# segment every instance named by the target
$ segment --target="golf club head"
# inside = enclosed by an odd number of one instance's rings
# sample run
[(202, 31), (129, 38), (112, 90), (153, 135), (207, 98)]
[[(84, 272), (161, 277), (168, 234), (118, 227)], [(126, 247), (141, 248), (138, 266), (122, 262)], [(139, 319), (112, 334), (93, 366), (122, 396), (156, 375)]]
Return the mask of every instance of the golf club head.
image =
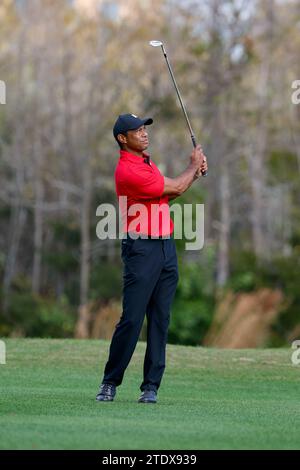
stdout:
[(148, 43), (153, 47), (158, 47), (163, 45), (162, 41), (156, 40), (152, 40)]

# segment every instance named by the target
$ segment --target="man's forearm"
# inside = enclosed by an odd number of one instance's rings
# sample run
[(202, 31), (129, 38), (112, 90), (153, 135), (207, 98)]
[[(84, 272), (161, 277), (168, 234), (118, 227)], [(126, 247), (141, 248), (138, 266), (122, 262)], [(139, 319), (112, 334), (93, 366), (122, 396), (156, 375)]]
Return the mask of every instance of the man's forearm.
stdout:
[(179, 196), (185, 192), (192, 184), (198, 177), (196, 175), (199, 168), (195, 165), (191, 163), (184, 172), (180, 175), (174, 178), (165, 178), (165, 183), (164, 194), (169, 196), (169, 199), (173, 199)]

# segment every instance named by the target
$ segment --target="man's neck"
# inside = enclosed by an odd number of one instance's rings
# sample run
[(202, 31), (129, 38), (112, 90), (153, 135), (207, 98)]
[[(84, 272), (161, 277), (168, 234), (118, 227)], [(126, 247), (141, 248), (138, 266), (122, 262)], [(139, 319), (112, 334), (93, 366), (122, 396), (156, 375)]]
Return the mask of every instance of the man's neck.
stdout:
[(142, 157), (143, 157), (143, 152), (140, 152), (130, 148), (126, 146), (124, 146), (124, 149), (125, 151), (137, 156)]

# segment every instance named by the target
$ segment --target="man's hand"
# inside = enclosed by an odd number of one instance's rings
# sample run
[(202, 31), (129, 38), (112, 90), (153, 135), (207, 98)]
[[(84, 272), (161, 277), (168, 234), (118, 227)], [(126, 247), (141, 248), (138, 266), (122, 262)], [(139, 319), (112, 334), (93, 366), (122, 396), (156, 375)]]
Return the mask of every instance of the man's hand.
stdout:
[(202, 149), (200, 145), (197, 145), (193, 150), (190, 158), (191, 162), (191, 164), (195, 167), (195, 171), (196, 170), (200, 169), (201, 166), (205, 157), (203, 153)]
[(182, 174), (177, 177), (173, 178), (164, 177), (164, 188), (163, 195), (169, 196), (169, 199), (173, 199), (179, 196), (184, 193), (199, 176), (201, 176), (201, 171), (207, 170), (206, 158), (204, 154), (200, 145), (193, 149), (190, 159), (190, 163), (188, 167)]
[(208, 169), (207, 160), (204, 154), (204, 158), (203, 163), (199, 170), (197, 170), (196, 175), (197, 178), (201, 176), (203, 172), (207, 172)]
[(208, 169), (206, 156), (204, 154), (201, 146), (197, 145), (193, 150), (191, 157), (191, 164), (195, 167), (196, 171), (195, 172), (195, 176), (196, 178), (200, 177), (203, 171), (207, 171), (207, 169)]

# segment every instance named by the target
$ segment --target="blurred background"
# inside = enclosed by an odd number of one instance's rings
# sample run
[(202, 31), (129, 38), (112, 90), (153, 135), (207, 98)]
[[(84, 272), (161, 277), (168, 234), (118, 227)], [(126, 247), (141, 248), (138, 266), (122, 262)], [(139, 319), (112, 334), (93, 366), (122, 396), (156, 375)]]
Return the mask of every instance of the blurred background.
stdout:
[[(173, 307), (169, 336), (170, 343), (230, 348), (287, 346), (300, 335), (300, 106), (291, 102), (293, 80), (300, 79), (300, 1), (290, 0), (118, 0), (0, 0), (0, 78), (7, 86), (6, 105), (0, 105), (0, 336), (110, 338), (121, 313), (122, 285), (122, 266), (119, 240), (98, 240), (96, 236), (96, 207), (105, 201), (117, 205), (114, 187), (114, 171), (120, 153), (112, 135), (112, 127), (118, 114), (127, 112), (155, 118), (150, 129), (150, 155), (166, 176), (175, 177), (186, 168), (191, 150), (190, 137), (162, 53), (148, 45), (150, 39), (160, 39), (164, 42), (197, 138), (208, 156), (209, 173), (174, 203), (205, 203), (205, 247), (200, 251), (184, 251), (184, 240), (177, 240), (180, 279)], [(144, 326), (140, 339), (146, 339)]]

